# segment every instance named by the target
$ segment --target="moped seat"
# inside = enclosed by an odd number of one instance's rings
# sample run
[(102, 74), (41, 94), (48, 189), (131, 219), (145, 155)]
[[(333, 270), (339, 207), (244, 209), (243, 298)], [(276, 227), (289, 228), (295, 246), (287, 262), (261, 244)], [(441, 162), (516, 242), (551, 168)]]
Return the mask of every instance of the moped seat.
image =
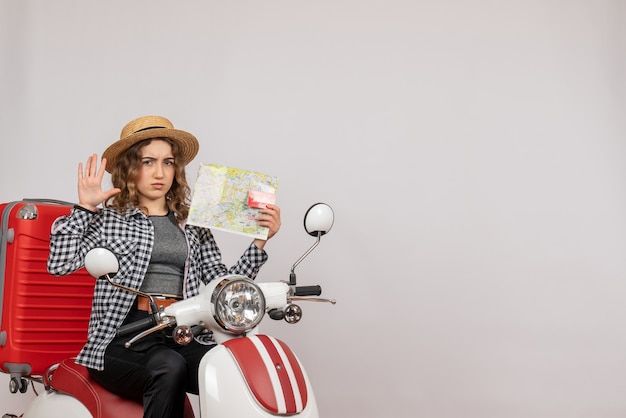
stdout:
[[(79, 400), (89, 411), (94, 418), (117, 418), (121, 417), (134, 418), (139, 418), (143, 417), (143, 407), (140, 403), (120, 397), (106, 390), (92, 379), (86, 367), (76, 364), (73, 358), (68, 358), (59, 363), (55, 371), (50, 373), (47, 379), (50, 386), (53, 389), (70, 395)], [(185, 418), (194, 418), (194, 411), (187, 397), (185, 408)]]

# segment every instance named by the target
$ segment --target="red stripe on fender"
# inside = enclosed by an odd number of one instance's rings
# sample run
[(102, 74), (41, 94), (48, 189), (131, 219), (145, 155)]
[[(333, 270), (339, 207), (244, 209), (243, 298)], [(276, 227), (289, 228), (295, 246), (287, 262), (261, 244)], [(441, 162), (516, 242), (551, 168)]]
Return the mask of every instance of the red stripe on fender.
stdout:
[(297, 359), (295, 355), (289, 347), (283, 341), (277, 340), (280, 345), (288, 358), (296, 380), (299, 389), (302, 402), (303, 409), (306, 407), (308, 398), (308, 390), (304, 376), (304, 374)]
[(271, 380), (263, 360), (257, 349), (248, 337), (236, 338), (223, 343), (230, 351), (238, 364), (241, 371), (253, 395), (261, 405), (263, 407), (274, 414), (278, 414), (278, 407)]
[(272, 362), (276, 368), (280, 383), (283, 397), (285, 401), (287, 414), (293, 414), (299, 412), (296, 405), (294, 391), (285, 365), (278, 351), (271, 340), (266, 335), (258, 335), (259, 340), (260, 340), (270, 356)]

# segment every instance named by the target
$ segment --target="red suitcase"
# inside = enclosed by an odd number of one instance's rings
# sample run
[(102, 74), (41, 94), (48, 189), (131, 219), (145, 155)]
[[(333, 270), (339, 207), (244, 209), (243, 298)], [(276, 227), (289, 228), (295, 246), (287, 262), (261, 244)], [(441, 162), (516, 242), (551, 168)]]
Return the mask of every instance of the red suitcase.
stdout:
[(49, 241), (51, 225), (58, 216), (69, 214), (72, 204), (49, 200), (25, 200), (0, 204), (1, 223), (0, 248), (0, 371), (11, 374), (11, 392), (27, 390), (26, 377), (40, 377), (51, 366), (68, 357), (75, 356), (86, 341), (88, 324), (95, 280), (83, 269), (71, 275), (60, 277), (51, 276), (47, 271), (46, 266), (49, 250)]

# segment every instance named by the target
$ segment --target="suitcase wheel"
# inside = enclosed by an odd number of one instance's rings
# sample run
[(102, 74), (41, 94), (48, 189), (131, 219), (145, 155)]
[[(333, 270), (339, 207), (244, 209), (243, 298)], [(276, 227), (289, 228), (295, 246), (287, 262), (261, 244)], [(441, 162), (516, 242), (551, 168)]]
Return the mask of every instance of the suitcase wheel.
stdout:
[(20, 378), (12, 377), (9, 383), (9, 389), (11, 393), (15, 393), (19, 390), (20, 393), (24, 393), (27, 391), (28, 387), (28, 380), (22, 377)]

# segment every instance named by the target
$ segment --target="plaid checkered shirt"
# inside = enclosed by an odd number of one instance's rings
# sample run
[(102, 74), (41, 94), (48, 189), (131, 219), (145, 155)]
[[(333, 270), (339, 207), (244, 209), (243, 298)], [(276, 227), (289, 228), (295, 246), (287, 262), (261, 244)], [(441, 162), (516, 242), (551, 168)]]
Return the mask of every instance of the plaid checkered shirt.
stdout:
[[(107, 207), (94, 213), (74, 208), (69, 215), (58, 218), (52, 226), (49, 257), (47, 268), (50, 273), (57, 276), (67, 275), (83, 267), (86, 253), (96, 247), (105, 247), (114, 252), (119, 260), (120, 268), (114, 279), (122, 285), (136, 289), (140, 288), (151, 258), (154, 238), (154, 228), (148, 217), (138, 209), (129, 209), (123, 214)], [(239, 274), (254, 279), (260, 268), (268, 258), (265, 252), (252, 244), (232, 267), (228, 268), (223, 264), (220, 251), (209, 229), (181, 224), (188, 242), (188, 254), (183, 285), (183, 297), (188, 298), (198, 294), (201, 282), (206, 284), (213, 279), (228, 274)], [(135, 295), (112, 286), (105, 281), (98, 280), (95, 287), (88, 333), (88, 340), (77, 357), (76, 363), (99, 370), (104, 369), (104, 352), (135, 302)]]

